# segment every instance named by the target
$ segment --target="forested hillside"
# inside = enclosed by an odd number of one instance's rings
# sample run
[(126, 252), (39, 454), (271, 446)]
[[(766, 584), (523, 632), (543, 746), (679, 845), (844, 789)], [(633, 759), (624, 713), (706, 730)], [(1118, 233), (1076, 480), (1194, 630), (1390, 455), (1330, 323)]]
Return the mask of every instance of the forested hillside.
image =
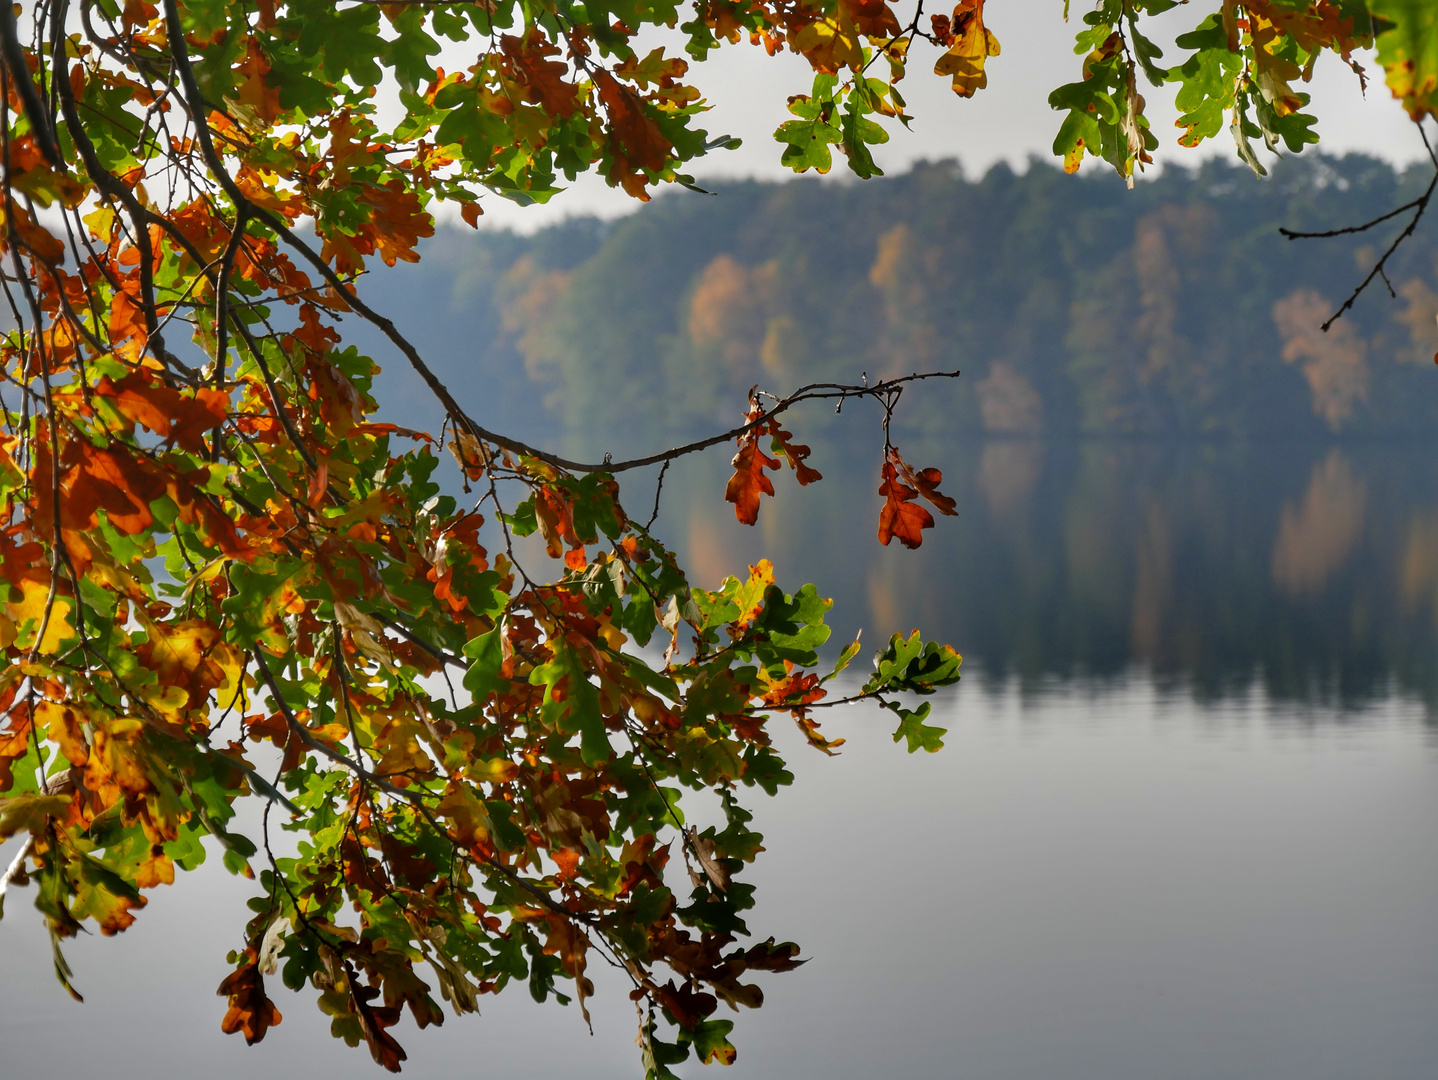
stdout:
[(619, 437), (664, 440), (679, 431), (736, 419), (750, 384), (781, 392), (807, 381), (960, 367), (965, 378), (905, 403), (905, 421), (933, 432), (1190, 437), (1426, 436), (1437, 426), (1438, 269), (1432, 232), (1423, 229), (1390, 265), (1395, 299), (1378, 282), (1326, 336), (1317, 327), (1362, 276), (1402, 222), (1337, 240), (1288, 242), (1278, 227), (1319, 230), (1360, 222), (1412, 198), (1425, 180), (1366, 158), (1286, 159), (1268, 180), (1216, 161), (1190, 173), (1172, 169), (1129, 192), (1110, 176), (1071, 177), (1037, 162), (1022, 176), (1000, 166), (975, 181), (947, 162), (863, 185), (810, 181), (725, 184), (711, 198), (679, 191), (614, 224), (580, 219), (530, 236), (442, 229), (419, 264), (383, 274), (368, 285), (454, 381), (484, 386), (489, 403), (520, 428), (562, 418), (576, 443), (606, 446)]

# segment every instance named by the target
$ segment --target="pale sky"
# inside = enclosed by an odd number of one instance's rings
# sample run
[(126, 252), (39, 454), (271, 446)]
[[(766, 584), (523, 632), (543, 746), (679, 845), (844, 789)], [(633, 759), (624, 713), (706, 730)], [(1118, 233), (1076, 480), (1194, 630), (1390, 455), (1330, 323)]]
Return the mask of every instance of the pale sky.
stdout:
[[(959, 99), (931, 69), (938, 50), (924, 42), (916, 41), (902, 91), (915, 118), (911, 131), (891, 123), (891, 142), (875, 149), (875, 157), (888, 173), (900, 172), (920, 159), (958, 158), (970, 175), (979, 175), (1001, 160), (1022, 171), (1032, 154), (1052, 161), (1051, 144), (1062, 117), (1046, 104), (1051, 89), (1079, 78), (1081, 60), (1071, 49), (1083, 3), (1074, 2), (1074, 21), (1064, 24), (1061, 0), (989, 0), (986, 21), (1001, 42), (1002, 54), (988, 62), (989, 86), (970, 101)], [(808, 91), (813, 77), (806, 61), (788, 52), (772, 58), (745, 43), (720, 49), (689, 74), (714, 107), (701, 124), (711, 135), (732, 134), (745, 141), (739, 150), (717, 152), (693, 165), (698, 179), (749, 177), (780, 180), (795, 174), (779, 165), (780, 149), (771, 134), (789, 116), (785, 107), (787, 96)], [(1323, 56), (1307, 89), (1313, 95), (1322, 149), (1335, 153), (1361, 150), (1402, 164), (1425, 153), (1414, 127), (1381, 81), (1381, 72), (1369, 57), (1370, 83), (1367, 97), (1360, 96), (1357, 77), (1335, 57)], [(485, 223), (528, 231), (570, 215), (592, 213), (610, 217), (633, 210), (635, 201), (590, 175), (543, 207), (520, 208), (496, 196), (484, 199)], [(1161, 144), (1155, 162), (1195, 162), (1208, 155), (1234, 156), (1226, 132), (1196, 151), (1177, 147), (1171, 89), (1142, 86), (1150, 120)], [(1144, 24), (1171, 64), (1178, 54), (1171, 46), (1172, 38), (1195, 27), (1212, 4), (1185, 4)], [(472, 63), (457, 52), (439, 58), (448, 71)], [(851, 175), (837, 153), (832, 178)]]

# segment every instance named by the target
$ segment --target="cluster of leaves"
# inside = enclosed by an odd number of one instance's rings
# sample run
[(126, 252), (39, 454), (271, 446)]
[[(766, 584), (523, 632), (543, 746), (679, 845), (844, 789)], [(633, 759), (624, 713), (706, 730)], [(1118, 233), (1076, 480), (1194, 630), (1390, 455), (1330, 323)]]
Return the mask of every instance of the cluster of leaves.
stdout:
[(1318, 140), (1308, 95), (1292, 84), (1310, 80), (1319, 57), (1332, 52), (1353, 69), (1363, 89), (1367, 78), (1356, 54), (1376, 46), (1390, 87), (1416, 120), (1433, 112), (1438, 81), (1438, 38), (1429, 15), (1405, 0), (1227, 0), (1174, 43), (1188, 54), (1174, 68), (1161, 67), (1162, 49), (1141, 31), (1140, 20), (1181, 6), (1178, 0), (1102, 0), (1084, 17), (1074, 50), (1084, 58), (1081, 80), (1056, 89), (1048, 99), (1054, 108), (1067, 111), (1053, 147), (1071, 173), (1089, 155), (1103, 158), (1132, 183), (1134, 170), (1148, 164), (1159, 141), (1150, 129), (1138, 83), (1139, 71), (1153, 87), (1176, 83), (1181, 145), (1192, 147), (1218, 134), (1226, 120), (1240, 158), (1259, 174), (1266, 172), (1250, 141), (1260, 139), (1273, 152), (1281, 146), (1295, 152)]
[[(930, 31), (921, 29), (922, 4), (916, 4), (911, 22), (904, 28), (888, 3), (841, 0), (822, 16), (786, 39), (790, 48), (804, 54), (816, 71), (811, 93), (791, 96), (788, 108), (798, 119), (783, 123), (774, 135), (785, 146), (781, 161), (799, 173), (811, 169), (826, 174), (832, 166), (831, 146), (839, 146), (854, 173), (864, 179), (883, 174), (868, 147), (888, 141), (888, 133), (876, 117), (891, 117), (908, 126), (905, 101), (897, 85), (906, 75), (909, 53), (916, 38), (923, 38), (944, 50), (935, 64), (934, 74), (949, 77), (955, 94), (966, 98), (988, 85), (984, 62), (1001, 51), (997, 37), (983, 23), (984, 0), (961, 0), (950, 15), (930, 15)], [(886, 61), (888, 80), (872, 77), (868, 72), (881, 58)], [(765, 39), (772, 53), (776, 45)]]
[[(957, 516), (956, 502), (938, 490), (943, 474), (936, 468), (913, 470), (887, 438), (890, 419), (905, 384), (918, 376), (882, 381), (859, 392), (841, 388), (825, 395), (820, 384), (803, 388), (788, 399), (780, 399), (770, 411), (763, 409), (757, 385), (749, 390), (749, 410), (736, 437), (738, 449), (731, 462), (734, 471), (726, 485), (725, 499), (734, 506), (737, 521), (747, 525), (756, 524), (762, 495), (774, 496), (774, 487), (765, 470), (776, 471), (786, 462), (802, 487), (821, 479), (821, 474), (806, 463), (811, 447), (793, 442), (793, 436), (779, 424), (776, 414), (798, 400), (830, 396), (871, 396), (879, 398), (885, 409), (884, 431), (886, 436), (879, 494), (886, 498), (879, 515), (878, 540), (886, 547), (896, 536), (906, 548), (915, 549), (922, 544), (922, 531), (935, 525), (931, 514), (914, 500), (921, 496), (945, 516)], [(777, 457), (770, 457), (760, 446), (763, 435), (770, 436), (770, 448)]]
[[(6, 590), (0, 616), (0, 839), (25, 838), (0, 887), (32, 881), (55, 948), (56, 975), (75, 994), (59, 944), (92, 920), (107, 935), (131, 926), (151, 889), (198, 865), (217, 844), (227, 868), (261, 887), (227, 979), (222, 1029), (256, 1042), (281, 1019), (265, 977), (313, 988), (335, 1034), (396, 1071), (406, 1056), (392, 1031), (405, 1009), (424, 1028), (517, 981), (585, 1010), (596, 956), (631, 980), (648, 1070), (659, 1077), (690, 1051), (706, 1062), (735, 1057), (718, 1005), (758, 1007), (757, 973), (794, 968), (798, 946), (767, 940), (741, 945), (754, 895), (741, 873), (763, 848), (743, 795), (776, 792), (792, 778), (771, 740), (770, 716), (790, 715), (813, 746), (833, 751), (812, 715), (821, 706), (928, 690), (957, 680), (957, 653), (940, 672), (895, 661), (846, 699), (826, 686), (857, 651), (820, 677), (826, 602), (810, 587), (786, 594), (766, 561), (710, 593), (690, 586), (673, 552), (621, 508), (616, 473), (641, 463), (583, 465), (541, 452), (475, 424), (395, 326), (360, 300), (352, 283), (371, 260), (415, 260), (435, 200), (456, 201), (473, 220), (478, 188), (542, 200), (560, 173), (595, 168), (637, 197), (704, 148), (683, 60), (633, 54), (625, 21), (585, 23), (557, 10), (448, 5), (148, 3), (54, 2), (34, 13), (28, 46), (8, 8), (0, 19), (5, 287), (13, 323), (0, 343), (5, 393), (0, 451), (0, 559)], [(446, 407), (449, 434), (439, 439), (375, 420), (374, 362), (341, 340), (346, 316), (381, 328)], [(482, 43), (477, 64), (456, 76), (428, 68), (437, 36)], [(719, 793), (724, 822), (701, 830), (684, 817), (684, 789)], [(373, 87), (392, 75), (407, 113), (394, 132), (379, 130)], [(480, 497), (463, 507), (433, 479), (446, 448)], [(806, 451), (760, 409), (751, 418), (807, 482)], [(258, 835), (239, 824), (237, 802), (252, 795), (265, 806)], [(669, 15), (637, 10), (610, 13), (636, 25)], [(792, 12), (793, 33), (822, 18)]]
[[(752, 787), (772, 795), (791, 778), (767, 727), (771, 714), (788, 714), (815, 748), (837, 747), (812, 717), (819, 707), (870, 698), (894, 710), (910, 750), (938, 748), (941, 733), (893, 695), (931, 692), (958, 679), (954, 650), (896, 637), (857, 693), (831, 698), (828, 685), (857, 651), (820, 676), (826, 602), (810, 587), (784, 593), (766, 562), (710, 593), (690, 585), (672, 552), (621, 509), (616, 474), (738, 438), (735, 511), (751, 521), (777, 460), (759, 450), (761, 432), (804, 482), (818, 477), (775, 415), (801, 399), (875, 396), (891, 411), (903, 380), (800, 391), (730, 432), (649, 458), (586, 465), (538, 450), (477, 424), (393, 323), (359, 299), (352, 282), (373, 262), (415, 261), (438, 201), (477, 221), (481, 190), (536, 202), (590, 168), (638, 199), (719, 144), (692, 124), (704, 108), (682, 57), (634, 49), (645, 27), (680, 25), (691, 58), (741, 38), (805, 55), (817, 79), (780, 133), (795, 168), (827, 168), (835, 144), (862, 176), (878, 172), (867, 148), (883, 138), (875, 115), (904, 119), (897, 83), (916, 37), (945, 49), (936, 67), (961, 95), (976, 92), (998, 44), (973, 0), (920, 30), (918, 7), (906, 28), (884, 0), (711, 0), (682, 22), (677, 2), (589, 9), (567, 4), (180, 0), (45, 0), (22, 28), (9, 4), (0, 9), (0, 140), (4, 281), (12, 322), (0, 344), (4, 434), (0, 436), (0, 561), (7, 586), (0, 621), (0, 838), (26, 837), (1, 886), (33, 879), (67, 987), (59, 942), (92, 920), (107, 934), (130, 926), (150, 889), (199, 864), (211, 839), (234, 873), (258, 877), (261, 892), (221, 993), (229, 1003), (222, 1027), (255, 1042), (281, 1019), (264, 979), (314, 988), (335, 1034), (397, 1071), (405, 1055), (392, 1030), (406, 1009), (421, 1028), (466, 1011), (515, 980), (585, 1008), (596, 956), (631, 979), (646, 1069), (657, 1077), (692, 1050), (702, 1061), (734, 1060), (718, 1004), (759, 1006), (753, 973), (794, 967), (798, 947), (772, 940), (741, 947), (754, 889), (738, 879), (763, 842), (740, 798)], [(375, 421), (374, 362), (341, 339), (346, 317), (377, 327), (445, 408), (447, 439)], [(1274, 2), (1263, 24), (1254, 5), (1225, 7), (1226, 44), (1263, 88), (1289, 69), (1252, 56), (1284, 57), (1310, 7)], [(886, 441), (880, 535), (914, 547), (932, 520), (917, 497), (951, 514), (936, 470), (912, 470)], [(444, 448), (482, 494), (463, 507), (432, 479)], [(683, 789), (717, 792), (725, 822), (700, 831), (683, 816)], [(1426, 108), (1431, 57), (1395, 55), (1415, 108)], [(1311, 51), (1363, 42), (1366, 24), (1332, 30), (1319, 3)], [(450, 74), (430, 64), (444, 42), (473, 49), (474, 64)], [(265, 803), (259, 837), (245, 835), (234, 804), (249, 795)], [(385, 131), (378, 105), (380, 86), (393, 85), (403, 117)], [(293, 856), (270, 843), (275, 808), (296, 838)], [(1089, 66), (1111, 98), (1119, 49)], [(676, 845), (688, 870), (687, 891), (667, 868)], [(530, 533), (552, 573), (528, 571)], [(889, 81), (866, 74), (883, 55)]]

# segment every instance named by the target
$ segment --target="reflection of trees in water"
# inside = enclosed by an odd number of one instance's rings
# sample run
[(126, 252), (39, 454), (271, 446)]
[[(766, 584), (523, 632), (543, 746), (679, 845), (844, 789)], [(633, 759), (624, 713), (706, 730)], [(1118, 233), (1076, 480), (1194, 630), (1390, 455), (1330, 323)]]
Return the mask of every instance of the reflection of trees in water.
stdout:
[(1431, 609), (1434, 619), (1438, 623), (1438, 511), (1426, 510), (1416, 515), (1409, 526), (1401, 565), (1402, 596), (1406, 610), (1416, 611), (1426, 607)]
[(1028, 504), (1038, 481), (1043, 458), (1044, 443), (1036, 441), (995, 441), (985, 445), (979, 462), (976, 483), (986, 502), (991, 518), (1001, 522), (1015, 518)]
[(1275, 698), (1359, 702), (1401, 686), (1438, 704), (1438, 463), (1427, 448), (1289, 445), (1250, 448), (1105, 442), (1066, 444), (1016, 439), (913, 450), (945, 470), (945, 487), (958, 497), (961, 517), (943, 520), (916, 553), (874, 544), (876, 462), (817, 444), (815, 458), (828, 479), (808, 489), (785, 488), (760, 514), (769, 516), (769, 539), (713, 511), (715, 491), (723, 489), (724, 461), (707, 464), (712, 474), (666, 485), (696, 509), (684, 508), (691, 560), (707, 585), (742, 569), (770, 542), (780, 582), (790, 588), (810, 579), (834, 599), (835, 640), (864, 626), (868, 644), (917, 626), (958, 646), (973, 669), (1038, 688), (1058, 676), (1120, 677), (1136, 665), (1207, 698), (1245, 691), (1257, 680)]
[(1157, 654), (1165, 620), (1173, 605), (1172, 543), (1168, 521), (1161, 506), (1150, 497), (1143, 508), (1141, 531), (1135, 545), (1135, 580), (1131, 621), (1131, 637), (1133, 656), (1138, 661), (1151, 662)]
[(1009, 364), (995, 361), (991, 366), (988, 376), (978, 383), (975, 388), (985, 431), (997, 434), (1018, 434), (1034, 436), (1041, 434), (1044, 426), (1043, 405), (1042, 399), (1030, 381)]
[(1272, 560), (1274, 581), (1281, 591), (1293, 595), (1309, 595), (1321, 592), (1329, 579), (1351, 555), (1361, 535), (1366, 505), (1366, 487), (1354, 474), (1342, 455), (1336, 448), (1321, 462), (1314, 466), (1309, 484), (1300, 507), (1285, 505)]

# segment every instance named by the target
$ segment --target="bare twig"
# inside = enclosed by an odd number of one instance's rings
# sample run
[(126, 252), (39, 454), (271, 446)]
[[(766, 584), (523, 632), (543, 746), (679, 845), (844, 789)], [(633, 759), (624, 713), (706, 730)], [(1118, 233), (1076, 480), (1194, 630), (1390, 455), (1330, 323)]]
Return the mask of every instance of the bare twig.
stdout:
[(653, 509), (650, 517), (645, 526), (645, 531), (650, 532), (659, 514), (664, 479), (672, 460), (665, 460), (657, 477)]
[(1280, 233), (1288, 239), (1321, 239), (1361, 233), (1410, 210), (1414, 212), (1407, 225), (1393, 240), (1363, 280), (1352, 291), (1342, 304), (1321, 326), (1324, 332), (1353, 307), (1359, 296), (1377, 279), (1382, 279), (1392, 297), (1396, 295), (1386, 273), (1386, 264), (1402, 243), (1414, 234), (1416, 228), (1426, 211), (1438, 185), (1438, 158), (1435, 154), (1426, 134), (1420, 126), (1419, 133), (1435, 166), (1434, 176), (1423, 194), (1409, 202), (1360, 225), (1318, 232), (1306, 232), (1280, 228)]
[(3, 875), (0, 875), (0, 910), (3, 910), (3, 902), (6, 891), (11, 882), (23, 874), (25, 860), (33, 849), (34, 843), (34, 838), (33, 834), (28, 837), (11, 862)]
[(0, 52), (12, 79), (26, 117), (30, 122), (35, 143), (50, 166), (63, 169), (63, 161), (56, 142), (49, 116), (35, 89), (19, 40), (13, 7), (0, 4)]

